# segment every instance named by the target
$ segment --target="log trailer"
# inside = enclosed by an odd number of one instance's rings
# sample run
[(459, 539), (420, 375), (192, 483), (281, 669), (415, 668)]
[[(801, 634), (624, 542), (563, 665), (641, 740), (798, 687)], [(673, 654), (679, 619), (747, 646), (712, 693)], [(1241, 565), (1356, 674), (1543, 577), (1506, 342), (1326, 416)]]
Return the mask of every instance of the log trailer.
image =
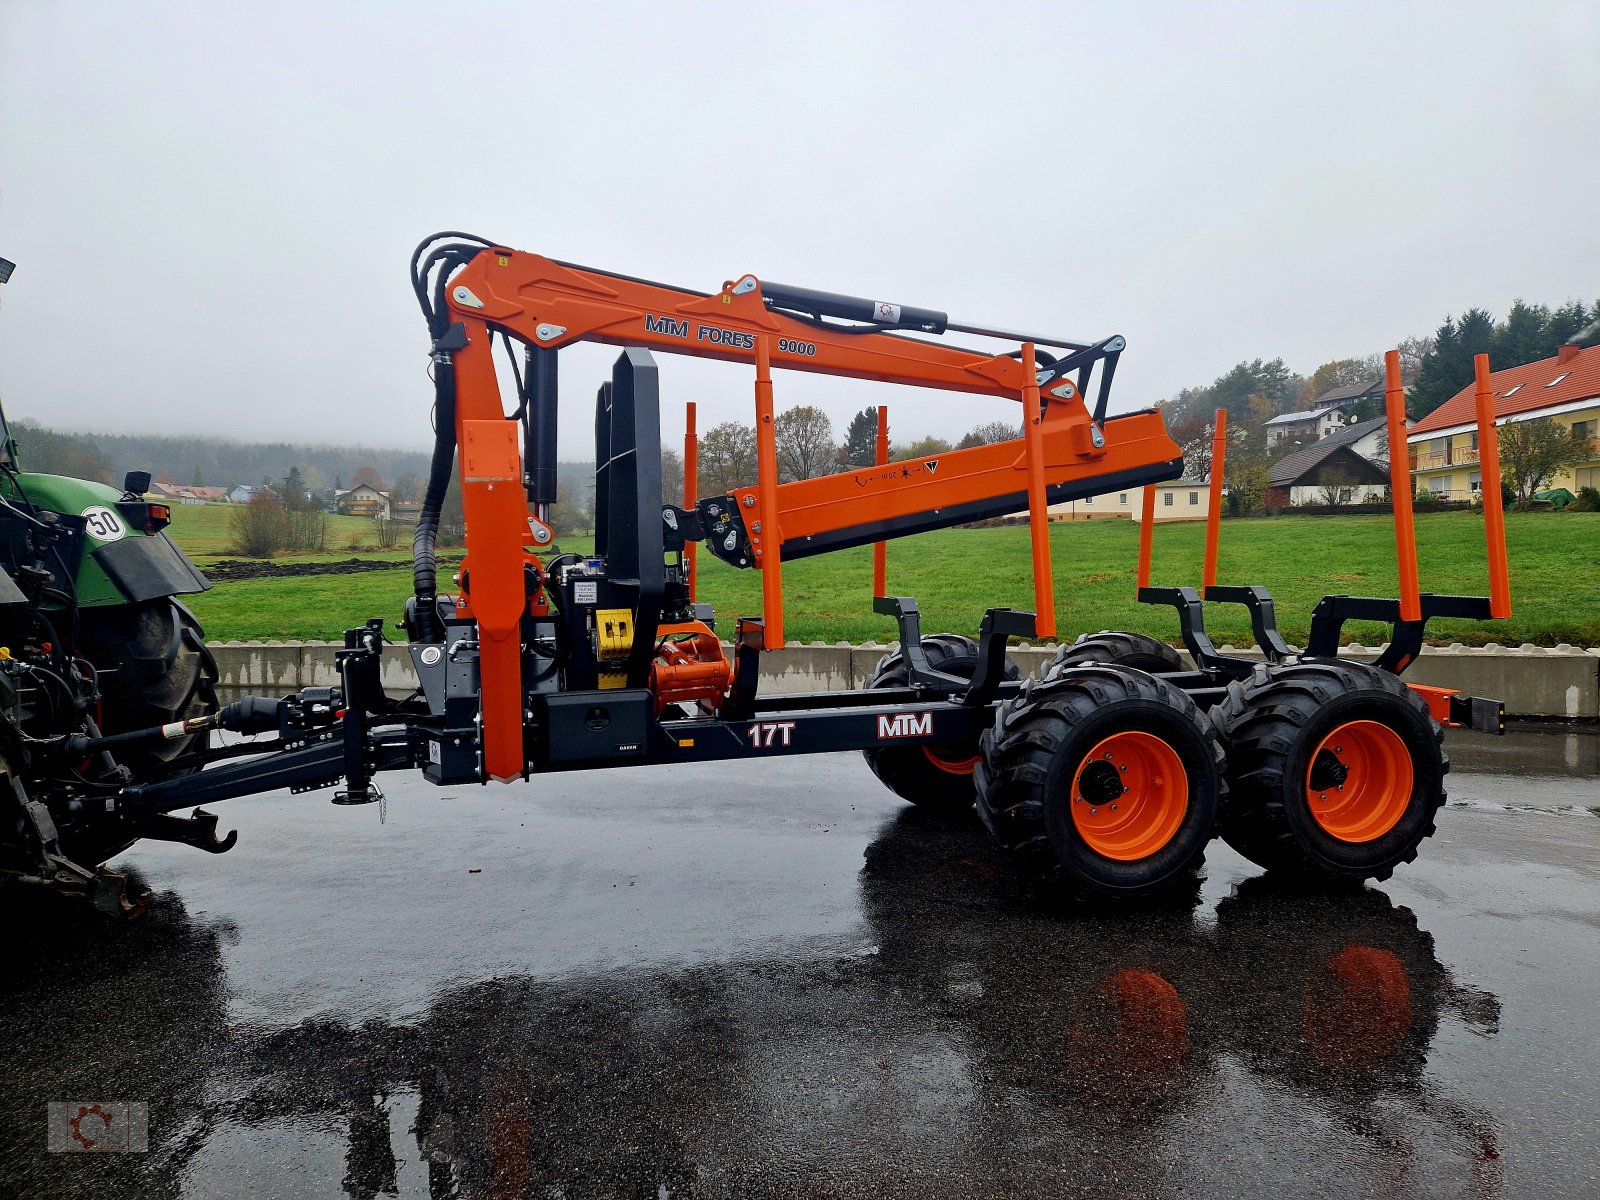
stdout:
[[(1191, 873), (1215, 834), (1265, 868), (1323, 879), (1382, 879), (1415, 856), (1444, 798), (1443, 726), (1503, 732), (1503, 705), (1400, 682), (1431, 618), (1509, 616), (1492, 407), (1481, 361), (1479, 418), (1493, 595), (1437, 596), (1418, 592), (1398, 357), (1388, 356), (1388, 397), (1400, 597), (1327, 596), (1317, 607), (1304, 653), (1284, 644), (1265, 590), (1215, 584), (1225, 413), (1218, 416), (1203, 589), (1149, 586), (1154, 484), (1182, 476), (1183, 458), (1156, 411), (1108, 411), (1124, 338), (1070, 339), (954, 322), (941, 311), (772, 283), (747, 273), (707, 294), (566, 263), (455, 232), (424, 240), (411, 260), (412, 285), (428, 326), (437, 438), (413, 549), (413, 591), (402, 622), (420, 688), (410, 700), (387, 698), (378, 680), (385, 621), (347, 631), (336, 655), (341, 686), (238, 701), (149, 728), (108, 733), (89, 722), (25, 739), (26, 769), (11, 771), (18, 799), (16, 844), (1, 877), (104, 897), (117, 891), (116, 875), (78, 862), (146, 836), (228, 850), (202, 805), (257, 792), (337, 787), (335, 804), (378, 801), (376, 773), (411, 767), (437, 786), (511, 781), (556, 771), (861, 750), (880, 781), (913, 804), (978, 815), (1020, 868), (1061, 889), (1115, 898), (1159, 892)], [(1020, 438), (891, 464), (881, 423), (877, 465), (795, 482), (779, 482), (772, 377), (780, 368), (933, 388), (1020, 404)], [(1104, 631), (1066, 643), (1042, 678), (1023, 681), (1005, 654), (1008, 638), (1056, 638), (1048, 507), (1068, 499), (1145, 487), (1138, 599), (1175, 606), (1190, 662), (1153, 637)], [(897, 622), (899, 642), (860, 691), (767, 697), (758, 690), (760, 654), (784, 646), (783, 567), (790, 561), (866, 543), (878, 545), (874, 610)], [(1032, 533), (1033, 610), (990, 608), (976, 637), (922, 633), (916, 601), (884, 594), (882, 545), (885, 540), (1024, 511)], [(657, 365), (652, 351), (718, 359), (754, 367), (757, 482), (722, 495), (696, 496), (692, 423), (683, 504), (662, 497)], [(584, 340), (621, 348), (595, 404), (595, 553), (560, 553), (554, 540), (559, 352)], [(728, 565), (762, 572), (763, 613), (734, 621), (729, 656), (709, 606), (696, 602), (695, 550), (699, 546)], [(1204, 633), (1206, 603), (1247, 604), (1264, 661), (1222, 654)], [(440, 586), (437, 540), (445, 491), (459, 470), (467, 550), (449, 589)], [(1394, 633), (1373, 665), (1338, 658), (1345, 620), (1387, 621)], [(118, 759), (180, 737), (190, 741), (177, 769), (140, 777)], [(216, 749), (194, 739), (215, 728), (268, 737)], [(71, 767), (71, 783), (24, 795), (23, 784)], [(951, 345), (946, 333), (1000, 343), (998, 351)], [(507, 352), (507, 388), (496, 371), (496, 342)]]

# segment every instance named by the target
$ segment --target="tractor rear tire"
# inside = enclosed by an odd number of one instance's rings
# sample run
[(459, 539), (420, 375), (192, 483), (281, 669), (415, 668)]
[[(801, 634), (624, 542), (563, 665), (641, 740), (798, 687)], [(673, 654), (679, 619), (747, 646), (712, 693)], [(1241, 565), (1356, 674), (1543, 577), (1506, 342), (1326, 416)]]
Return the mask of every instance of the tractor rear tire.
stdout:
[(1080, 635), (1073, 644), (1061, 646), (1044, 674), (1046, 678), (1058, 671), (1087, 664), (1107, 664), (1125, 666), (1153, 674), (1180, 672), (1187, 669), (1177, 650), (1153, 637), (1138, 633), (1104, 630), (1098, 633)]
[(1283, 665), (1258, 667), (1248, 679), (1230, 683), (1226, 697), (1210, 713), (1228, 746), (1230, 798), (1221, 818), (1221, 835), (1230, 846), (1258, 866), (1306, 881), (1386, 880), (1398, 865), (1415, 859), (1420, 843), (1435, 832), (1435, 815), (1446, 799), (1443, 782), (1450, 765), (1441, 747), (1443, 732), (1423, 700), (1394, 675), (1365, 664), (1333, 660), (1304, 660)]
[[(215, 712), (217, 705), (215, 686), (219, 675), (216, 663), (205, 643), (203, 627), (189, 610), (170, 596), (137, 604), (81, 610), (78, 649), (98, 673), (102, 702), (101, 733), (112, 734), (144, 729)], [(209, 735), (203, 731), (182, 738), (120, 749), (115, 757), (132, 771), (138, 783), (184, 775), (197, 768), (183, 763), (183, 756), (206, 749)]]
[[(980, 754), (977, 742), (969, 745), (912, 745), (862, 751), (871, 770), (894, 794), (928, 811), (957, 814), (970, 810), (977, 795), (972, 775)], [(925, 636), (920, 643), (931, 668), (966, 679), (974, 677), (980, 661), (977, 641), (954, 633)], [(882, 657), (864, 687), (868, 689), (910, 687), (909, 665), (900, 651)], [(1018, 666), (1007, 658), (1003, 678), (1009, 682), (1021, 678)]]
[(998, 843), (1020, 868), (1052, 887), (1100, 896), (1137, 897), (1181, 886), (1203, 860), (1225, 793), (1221, 736), (1183, 691), (1151, 674), (1120, 666), (1088, 665), (1065, 670), (1034, 684), (998, 708), (993, 726), (981, 738), (983, 757), (976, 771), (979, 815)]

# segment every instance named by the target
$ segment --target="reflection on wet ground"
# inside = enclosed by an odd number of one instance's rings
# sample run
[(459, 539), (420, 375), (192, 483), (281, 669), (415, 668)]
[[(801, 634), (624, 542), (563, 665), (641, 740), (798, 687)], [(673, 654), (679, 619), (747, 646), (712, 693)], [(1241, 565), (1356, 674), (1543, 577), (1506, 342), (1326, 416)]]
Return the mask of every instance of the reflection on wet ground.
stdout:
[[(540, 795), (445, 806), (432, 791), (396, 789), (386, 827), (306, 798), (242, 803), (240, 849), (220, 861), (168, 846), (129, 855), (163, 896), (147, 920), (125, 930), (58, 909), (13, 913), (1, 1000), (10, 1031), (0, 1055), (0, 1192), (25, 1196), (1381, 1196), (1579, 1196), (1600, 1193), (1595, 987), (1600, 950), (1600, 820), (1549, 800), (1567, 781), (1593, 790), (1594, 776), (1518, 770), (1526, 761), (1472, 763), (1456, 741), (1451, 810), (1421, 860), (1383, 888), (1321, 896), (1281, 890), (1220, 846), (1190, 893), (1154, 907), (1105, 909), (1049, 903), (1015, 882), (979, 830), (896, 808), (852, 757), (791, 761), (754, 776), (735, 769), (569, 776)], [(44, 1154), (43, 1104), (78, 1097), (149, 1100), (152, 1151), (143, 1157)], [(1500, 779), (1514, 779), (1540, 813), (1497, 809)]]

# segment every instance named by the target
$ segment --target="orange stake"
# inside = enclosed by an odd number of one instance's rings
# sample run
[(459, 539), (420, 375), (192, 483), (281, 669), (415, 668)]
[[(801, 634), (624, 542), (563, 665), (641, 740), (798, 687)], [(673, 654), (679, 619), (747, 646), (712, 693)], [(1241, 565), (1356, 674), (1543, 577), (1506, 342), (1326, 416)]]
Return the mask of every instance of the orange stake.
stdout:
[(1150, 585), (1153, 532), (1153, 517), (1157, 491), (1155, 485), (1145, 485), (1142, 490), (1142, 507), (1140, 527), (1137, 587), (1142, 590)]
[(1475, 397), (1479, 444), (1481, 491), (1483, 498), (1487, 553), (1490, 576), (1490, 616), (1501, 620), (1511, 616), (1511, 605), (1496, 425), (1488, 354), (1477, 354), (1475, 358)]
[[(698, 500), (697, 461), (696, 402), (687, 402), (686, 407), (686, 421), (683, 457), (684, 483), (683, 507), (688, 510), (693, 510)], [(695, 601), (697, 583), (696, 560), (697, 541), (687, 541), (685, 552), (688, 594), (691, 601)]]
[[(879, 405), (877, 409), (876, 453), (875, 458), (877, 466), (886, 466), (889, 461), (889, 431), (886, 405)], [(886, 542), (880, 540), (874, 544), (873, 596), (886, 596)]]
[(1216, 582), (1222, 491), (1226, 454), (1227, 410), (1219, 408), (1215, 411), (1210, 467), (1209, 496), (1202, 588), (1211, 588)]
[(770, 354), (772, 338), (762, 335), (755, 338), (757, 376), (755, 385), (758, 482), (758, 491), (762, 520), (755, 521), (749, 530), (752, 547), (763, 575), (763, 629), (765, 646), (774, 649), (782, 648), (784, 641), (781, 566), (781, 532), (778, 527), (777, 476), (774, 417)]
[(1049, 522), (1045, 478), (1045, 447), (1034, 343), (1026, 342), (1022, 345), (1024, 433), (1036, 609), (1035, 636), (1044, 639), (1055, 638), (1055, 627), (1053, 575), (1049, 542)]
[(1421, 619), (1419, 584), (1413, 508), (1413, 493), (1406, 436), (1405, 395), (1398, 350), (1390, 350), (1385, 355), (1385, 398), (1390, 470), (1390, 483), (1400, 595), (1400, 616), (1403, 621), (1417, 621)]

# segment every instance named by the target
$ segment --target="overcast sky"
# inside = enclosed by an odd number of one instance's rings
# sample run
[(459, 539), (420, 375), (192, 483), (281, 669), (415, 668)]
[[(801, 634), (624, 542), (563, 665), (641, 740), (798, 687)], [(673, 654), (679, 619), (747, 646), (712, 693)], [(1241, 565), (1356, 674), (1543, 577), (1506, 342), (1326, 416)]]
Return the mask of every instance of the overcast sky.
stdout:
[[(1600, 297), (1600, 3), (1300, 5), (1219, 3), (712, 5), (66, 3), (0, 0), (0, 254), (20, 265), (0, 297), (0, 390), (9, 412), (71, 430), (179, 432), (421, 447), (429, 441), (426, 336), (405, 276), (411, 247), (435, 229), (461, 229), (554, 257), (709, 291), (738, 273), (948, 310), (954, 319), (1085, 337), (1126, 334), (1116, 408), (1138, 407), (1215, 377), (1243, 358), (1282, 356), (1303, 373), (1332, 358), (1378, 351), (1468, 306)], [(1015, 415), (1009, 403), (781, 372), (776, 401), (822, 405), (837, 428), (866, 403), (889, 402), (896, 436), (958, 436), (977, 421)], [(681, 436), (681, 401), (699, 400), (702, 426), (751, 413), (748, 368), (662, 356), (664, 435)], [(589, 458), (593, 391), (617, 351), (581, 346), (562, 358), (562, 457)]]

